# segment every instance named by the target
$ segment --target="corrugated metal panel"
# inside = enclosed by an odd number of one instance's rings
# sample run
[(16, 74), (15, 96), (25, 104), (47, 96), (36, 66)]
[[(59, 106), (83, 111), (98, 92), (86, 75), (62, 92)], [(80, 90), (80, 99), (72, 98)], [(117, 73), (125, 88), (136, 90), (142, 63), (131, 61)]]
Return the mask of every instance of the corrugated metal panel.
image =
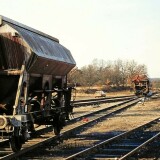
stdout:
[(31, 54), (27, 67), (29, 72), (32, 73), (50, 74), (57, 75), (64, 75), (68, 73), (76, 64), (69, 50), (65, 48), (65, 47), (58, 43), (59, 41), (56, 39), (43, 33), (26, 26), (19, 23), (6, 18), (2, 19), (6, 25), (7, 24), (16, 30), (21, 37), (27, 42), (31, 49), (33, 53)]
[(12, 24), (16, 26), (18, 26), (27, 30), (31, 31), (44, 37), (50, 38), (50, 39), (59, 43), (59, 40), (56, 38), (42, 32), (32, 28), (23, 24), (8, 18), (4, 16), (0, 15), (0, 26), (4, 21), (11, 24)]
[(57, 61), (61, 61), (66, 63), (75, 64), (75, 62), (69, 50), (64, 47), (60, 44), (52, 40), (37, 34), (24, 29), (16, 26), (11, 26), (18, 31), (18, 32), (25, 40), (29, 45), (35, 54), (36, 53), (38, 56), (42, 57), (55, 60)]

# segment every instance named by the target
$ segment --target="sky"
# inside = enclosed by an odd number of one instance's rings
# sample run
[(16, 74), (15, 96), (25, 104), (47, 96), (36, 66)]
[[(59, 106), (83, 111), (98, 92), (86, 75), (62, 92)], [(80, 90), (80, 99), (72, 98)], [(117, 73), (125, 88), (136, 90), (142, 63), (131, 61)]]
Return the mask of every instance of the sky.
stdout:
[(106, 61), (114, 61), (119, 59), (124, 60), (134, 60), (139, 64), (143, 64), (147, 66), (149, 77), (154, 78), (160, 78), (160, 5), (160, 0), (0, 0), (0, 15), (2, 15), (29, 26), (48, 34), (59, 39), (61, 44), (70, 50), (77, 64), (78, 68), (92, 63), (93, 59), (98, 59)]

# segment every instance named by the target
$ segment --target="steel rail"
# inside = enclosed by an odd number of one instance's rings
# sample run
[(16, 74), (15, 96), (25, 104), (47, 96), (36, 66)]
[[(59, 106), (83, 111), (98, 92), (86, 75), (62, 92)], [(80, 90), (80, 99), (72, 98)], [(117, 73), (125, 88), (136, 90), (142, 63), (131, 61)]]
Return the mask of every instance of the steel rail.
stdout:
[[(72, 119), (71, 120), (67, 122), (67, 126), (68, 125), (75, 122), (79, 119), (83, 118), (85, 116), (89, 116), (93, 114), (98, 114), (99, 112), (103, 112), (103, 111), (112, 109), (118, 106), (118, 105), (122, 105), (129, 102), (133, 100), (134, 99), (130, 99), (128, 100), (123, 102), (109, 107), (108, 108), (100, 109), (96, 111), (90, 112), (92, 113), (87, 113)], [(8, 139), (2, 140), (4, 139), (0, 140), (0, 141), (1, 146), (4, 142), (5, 143), (9, 141)], [(45, 129), (42, 129), (37, 132), (40, 132)]]
[(82, 100), (83, 101), (74, 102), (73, 105), (75, 107), (77, 107), (89, 105), (95, 105), (105, 103), (111, 103), (120, 101), (134, 98), (137, 96), (128, 96), (130, 97), (126, 97), (120, 98), (122, 97), (116, 98), (110, 98), (96, 99)]
[(107, 110), (111, 110), (121, 105), (123, 105), (127, 103), (132, 102), (132, 101), (137, 99), (138, 98), (133, 98), (131, 99), (127, 99), (127, 100), (117, 104), (107, 107), (100, 109), (99, 110), (88, 113), (82, 115), (72, 119), (67, 122), (67, 124), (69, 124), (77, 121), (77, 119), (80, 119), (87, 116), (87, 117), (92, 115), (95, 114), (99, 114), (101, 112), (106, 112)]
[(135, 97), (135, 95), (131, 95), (129, 96), (115, 96), (111, 97), (99, 98), (95, 98), (87, 99), (79, 100), (71, 101), (72, 103), (85, 102), (99, 100), (103, 100), (116, 99), (123, 98), (121, 99), (126, 98), (131, 98)]
[(156, 139), (160, 136), (160, 132), (158, 133), (154, 136), (149, 139), (134, 149), (122, 157), (118, 159), (120, 160), (125, 160), (125, 159), (130, 157), (131, 156), (144, 147)]
[[(113, 142), (117, 141), (124, 137), (125, 137), (138, 130), (143, 129), (143, 128), (148, 126), (152, 123), (157, 122), (155, 121), (159, 121), (160, 118), (157, 118), (147, 123), (137, 127), (129, 131), (127, 131), (118, 135), (115, 136), (109, 139), (103, 141), (93, 146), (81, 151), (66, 158), (64, 159), (67, 160), (73, 160), (78, 158), (79, 157), (84, 157), (84, 155), (85, 155), (96, 152), (96, 151), (105, 146), (112, 143)], [(132, 151), (130, 152), (126, 155), (123, 155), (125, 156), (120, 158), (123, 158), (119, 160), (125, 160), (123, 159), (127, 158), (132, 155), (142, 147), (146, 145), (150, 142), (152, 141), (160, 135), (160, 133), (159, 133), (147, 141), (143, 143), (143, 144), (136, 148)], [(117, 158), (116, 156), (115, 158)]]
[(63, 133), (59, 136), (53, 136), (52, 134), (52, 137), (46, 138), (47, 139), (40, 141), (42, 142), (38, 142), (38, 143), (26, 148), (24, 148), (18, 152), (9, 154), (10, 155), (5, 156), (0, 158), (2, 160), (8, 160), (13, 158), (18, 157), (21, 155), (22, 155), (27, 152), (32, 150), (42, 145), (44, 145), (52, 141), (52, 142), (55, 141), (55, 143), (57, 139), (62, 138), (68, 138), (69, 134), (70, 136), (71, 134), (79, 129), (84, 128), (84, 126), (90, 125), (90, 124), (102, 119), (102, 118), (107, 117), (113, 116), (117, 113), (119, 113), (124, 110), (132, 106), (133, 105), (134, 105), (140, 100), (136, 99), (137, 100), (133, 99), (132, 99), (133, 102), (130, 103), (129, 106), (126, 106), (119, 109), (115, 111), (109, 113), (105, 115), (103, 115), (97, 118), (97, 116), (95, 119), (91, 120), (88, 122), (84, 124), (80, 124), (79, 126), (76, 126), (68, 130), (61, 132)]
[[(127, 100), (122, 102), (118, 104), (116, 104), (106, 108), (100, 109), (99, 110), (88, 113), (82, 115), (72, 119), (67, 122), (67, 126), (68, 125), (72, 123), (74, 123), (79, 119), (83, 118), (85, 116), (86, 117), (87, 116), (91, 116), (93, 114), (98, 114), (98, 113), (113, 109), (118, 106), (121, 105), (122, 105), (129, 102), (134, 100), (135, 99), (137, 98), (132, 98), (131, 100), (130, 98), (128, 99)], [(5, 143), (3, 142), (8, 142), (8, 139), (4, 139), (6, 140), (0, 140), (0, 144)], [(41, 131), (44, 130), (44, 128), (38, 131), (39, 132)]]

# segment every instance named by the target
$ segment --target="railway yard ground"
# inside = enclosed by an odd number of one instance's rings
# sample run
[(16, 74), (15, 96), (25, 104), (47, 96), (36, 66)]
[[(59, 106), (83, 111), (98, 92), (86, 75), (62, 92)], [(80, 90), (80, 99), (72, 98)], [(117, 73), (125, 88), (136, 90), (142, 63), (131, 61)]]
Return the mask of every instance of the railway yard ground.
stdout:
[[(160, 117), (160, 95), (158, 94), (157, 93), (158, 98), (156, 99), (154, 99), (150, 98), (145, 100), (145, 102), (143, 102), (143, 100), (136, 105), (136, 106), (129, 109), (124, 112), (120, 113), (121, 114), (116, 115), (116, 118), (108, 118), (106, 122), (100, 123), (98, 124), (100, 125), (102, 129), (98, 131), (101, 132), (120, 131), (126, 131), (131, 129), (132, 128), (145, 123), (157, 117), (157, 118)], [(114, 93), (109, 93), (108, 92), (107, 97), (121, 96), (128, 95), (133, 95), (133, 93), (129, 92), (116, 92)], [(87, 107), (83, 106), (85, 107), (82, 107), (74, 109), (74, 112), (80, 112), (79, 114), (82, 112), (86, 112), (90, 111), (95, 108), (94, 106)], [(78, 98), (76, 99), (82, 99), (93, 98), (94, 96), (94, 95), (87, 97), (87, 96), (85, 97), (81, 95), (80, 95), (76, 97)], [(99, 106), (97, 106), (97, 108), (100, 107), (106, 106), (106, 104), (102, 104)], [(92, 131), (93, 132), (97, 132), (97, 130), (97, 128), (93, 128)]]
[[(156, 99), (148, 99), (144, 102), (140, 102), (133, 107), (127, 110), (126, 111), (116, 115), (116, 119), (115, 117), (111, 118), (108, 118), (106, 122), (98, 123), (100, 124), (96, 126), (98, 127), (101, 126), (101, 130), (98, 130), (100, 132), (120, 131), (126, 131), (131, 129), (132, 128), (145, 123), (153, 119), (160, 117), (160, 98)], [(103, 109), (103, 106), (106, 106), (106, 104), (102, 104), (101, 105), (96, 107), (97, 106), (82, 107), (74, 109), (74, 112), (78, 113), (79, 111), (79, 114), (83, 112), (88, 112), (96, 108), (102, 107)], [(93, 127), (92, 132), (97, 132), (97, 129), (98, 128), (94, 128)], [(123, 93), (118, 93), (114, 95), (117, 96), (121, 95), (122, 97)], [(113, 96), (113, 94), (110, 95)], [(109, 104), (107, 104), (107, 105), (111, 105)]]
[[(160, 117), (160, 95), (156, 95), (158, 96), (154, 99), (150, 98), (143, 102), (143, 100), (138, 103), (133, 107), (130, 108), (111, 117), (106, 119), (106, 121), (98, 122), (94, 127), (90, 127), (82, 132), (81, 134), (88, 136), (101, 135), (106, 135), (107, 133), (118, 134), (123, 132), (128, 131), (138, 126), (145, 124), (150, 121)], [(74, 108), (75, 117), (85, 113), (100, 109), (107, 105), (109, 106), (117, 103), (119, 102), (116, 102), (112, 103), (107, 103), (98, 105), (78, 107)], [(89, 142), (84, 140), (84, 141), (80, 138), (73, 138), (68, 140), (64, 140), (63, 144), (60, 144), (60, 148), (62, 149), (66, 148), (70, 148), (71, 150), (72, 151), (76, 145), (80, 145), (82, 143), (85, 147), (85, 142), (87, 146), (88, 145), (93, 145), (87, 143)], [(45, 152), (50, 154), (49, 155), (48, 157), (46, 154), (41, 154), (44, 153), (40, 148), (40, 152), (36, 151), (36, 155), (38, 155), (38, 153), (41, 153), (37, 158), (39, 159), (38, 157), (42, 157), (40, 159), (53, 159), (56, 151), (54, 151), (59, 149), (58, 145), (57, 147), (49, 149), (49, 152)], [(147, 160), (160, 159), (160, 155), (159, 150), (160, 148), (154, 148), (154, 151), (148, 153), (147, 157), (138, 158), (141, 160)], [(116, 93), (118, 94), (108, 94), (108, 97), (113, 96), (122, 96), (126, 94), (122, 93), (119, 93), (121, 94)], [(63, 156), (63, 152), (61, 152), (62, 157), (60, 156), (54, 159), (56, 159), (62, 159), (66, 156)], [(85, 119), (85, 115), (83, 120), (82, 118), (82, 123), (85, 123), (86, 120), (90, 122), (90, 119)], [(93, 98), (93, 96), (91, 97), (85, 97), (85, 99), (92, 98)], [(76, 98), (81, 99), (81, 96)], [(44, 149), (43, 147), (44, 150), (48, 150), (48, 148)], [(159, 128), (156, 129), (159, 130)]]
[[(115, 134), (119, 132), (120, 133), (121, 132), (128, 131), (136, 127), (144, 124), (156, 118), (160, 117), (160, 96), (159, 94), (157, 99), (148, 99), (144, 102), (140, 102), (133, 107), (129, 109), (128, 109), (124, 112), (122, 112), (113, 117), (109, 118), (104, 122), (104, 121), (99, 123), (94, 127), (87, 130), (82, 133), (86, 135), (92, 133), (92, 135), (96, 134), (100, 134), (102, 135), (108, 133), (106, 132)], [(148, 157), (143, 158), (139, 158), (142, 160), (153, 160), (160, 159), (160, 148), (157, 148), (157, 150), (154, 150), (153, 153), (148, 153)], [(80, 112), (85, 110), (87, 111), (91, 110), (92, 106), (90, 107), (85, 107), (77, 108), (77, 112), (80, 111)], [(122, 96), (124, 95), (123, 91), (122, 93), (116, 94), (115, 95), (116, 96)], [(102, 104), (98, 107), (102, 107), (107, 104)], [(114, 95), (112, 92), (109, 96), (114, 96)]]

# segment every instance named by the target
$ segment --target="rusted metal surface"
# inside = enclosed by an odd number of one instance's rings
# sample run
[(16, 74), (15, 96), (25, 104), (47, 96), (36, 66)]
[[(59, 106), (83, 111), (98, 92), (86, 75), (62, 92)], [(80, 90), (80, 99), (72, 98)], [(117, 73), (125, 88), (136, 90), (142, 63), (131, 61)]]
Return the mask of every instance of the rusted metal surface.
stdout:
[[(27, 60), (26, 60), (26, 68), (29, 73), (50, 74), (58, 76), (62, 76), (67, 74), (76, 64), (70, 52), (70, 51), (60, 44), (59, 45), (59, 40), (55, 38), (36, 30), (24, 25), (9, 19), (5, 17), (1, 16), (0, 19), (0, 27), (1, 41), (5, 47), (1, 50), (6, 53), (5, 54), (1, 59), (5, 59), (7, 61), (3, 61), (4, 65), (9, 66), (6, 68), (20, 68), (24, 60), (24, 56)], [(1, 30), (2, 27), (2, 32)]]
[(23, 43), (21, 39), (17, 37), (14, 37), (10, 34), (12, 33), (1, 33), (0, 36), (0, 40), (1, 52), (2, 52), (0, 56), (1, 62), (0, 62), (2, 66), (2, 69), (20, 69), (23, 63), (25, 56), (25, 46), (24, 48)]
[(145, 75), (136, 75), (136, 76), (132, 78), (132, 82), (138, 83), (144, 81), (148, 82), (149, 80), (149, 78)]
[(146, 96), (150, 96), (148, 95), (150, 91), (150, 83), (149, 78), (145, 75), (136, 75), (136, 76), (132, 78), (132, 82), (134, 83), (134, 90), (136, 95), (139, 96), (143, 96), (141, 95)]

